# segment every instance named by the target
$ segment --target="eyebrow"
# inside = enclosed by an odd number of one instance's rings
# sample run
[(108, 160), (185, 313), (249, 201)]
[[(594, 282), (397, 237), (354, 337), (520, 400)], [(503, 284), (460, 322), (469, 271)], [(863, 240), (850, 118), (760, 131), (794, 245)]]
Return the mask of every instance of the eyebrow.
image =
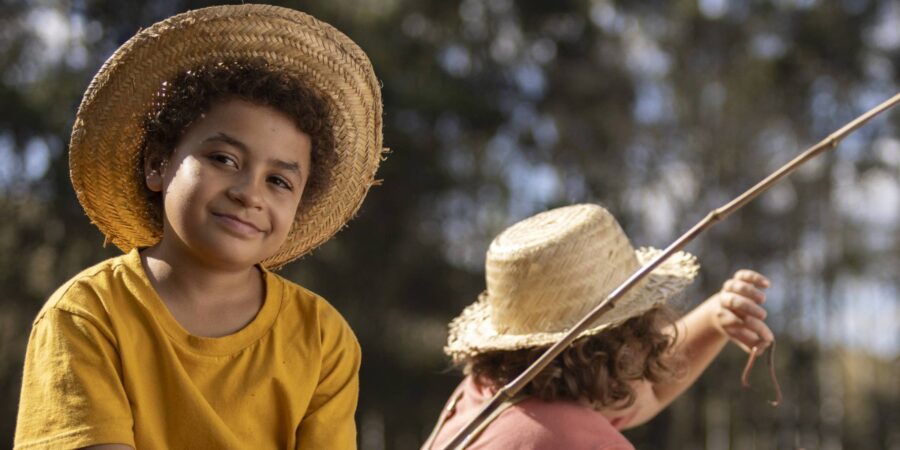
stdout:
[[(248, 146), (239, 140), (223, 132), (220, 132), (204, 140), (204, 142), (223, 142), (237, 148), (245, 153), (250, 153), (250, 150)], [(270, 165), (272, 165), (280, 169), (293, 172), (299, 175), (301, 174), (300, 165), (296, 162), (282, 160), (274, 158), (270, 158), (268, 161)]]
[(269, 163), (281, 169), (297, 173), (299, 176), (301, 172), (300, 168), (299, 163), (295, 162), (291, 162), (273, 158), (269, 160)]

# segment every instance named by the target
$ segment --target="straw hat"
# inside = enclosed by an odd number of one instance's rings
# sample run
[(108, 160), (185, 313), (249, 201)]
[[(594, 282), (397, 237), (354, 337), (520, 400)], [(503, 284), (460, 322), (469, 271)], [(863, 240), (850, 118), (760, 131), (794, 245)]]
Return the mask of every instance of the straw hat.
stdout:
[[(493, 350), (512, 350), (549, 345), (557, 341), (574, 325), (634, 272), (659, 254), (660, 250), (649, 248), (634, 249), (614, 217), (605, 209), (597, 205), (583, 204), (559, 208), (541, 213), (511, 226), (494, 239), (489, 248), (486, 259), (486, 291), (458, 317), (450, 323), (449, 337), (445, 352), (456, 360)], [(677, 252), (616, 302), (616, 307), (598, 319), (597, 323), (582, 335), (592, 335), (617, 325), (671, 299), (694, 279), (699, 267), (695, 257), (684, 252)]]
[(366, 54), (346, 36), (331, 26), (306, 14), (286, 8), (263, 5), (232, 5), (200, 9), (174, 16), (143, 30), (120, 47), (101, 68), (88, 87), (77, 114), (70, 144), (70, 172), (76, 194), (86, 213), (112, 243), (124, 251), (154, 245), (161, 237), (161, 230), (153, 225), (152, 212), (143, 193), (140, 173), (144, 118), (152, 106), (152, 99), (163, 83), (193, 68), (224, 62), (261, 59), (274, 70), (282, 70), (302, 80), (332, 105), (330, 113), (336, 152), (333, 165), (315, 168), (326, 172), (327, 187), (304, 197), (295, 222), (284, 244), (274, 255), (261, 263), (268, 267), (277, 267), (306, 253), (328, 240), (356, 213), (374, 179), (382, 154), (382, 105), (380, 87)]

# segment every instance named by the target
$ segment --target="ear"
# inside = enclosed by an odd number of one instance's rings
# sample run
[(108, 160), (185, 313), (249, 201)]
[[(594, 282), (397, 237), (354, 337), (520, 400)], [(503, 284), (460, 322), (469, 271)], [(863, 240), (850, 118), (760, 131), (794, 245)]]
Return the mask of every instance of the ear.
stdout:
[(164, 159), (158, 156), (149, 156), (144, 158), (144, 172), (146, 185), (151, 192), (162, 192), (163, 188), (163, 178), (165, 174), (165, 169), (166, 165)]

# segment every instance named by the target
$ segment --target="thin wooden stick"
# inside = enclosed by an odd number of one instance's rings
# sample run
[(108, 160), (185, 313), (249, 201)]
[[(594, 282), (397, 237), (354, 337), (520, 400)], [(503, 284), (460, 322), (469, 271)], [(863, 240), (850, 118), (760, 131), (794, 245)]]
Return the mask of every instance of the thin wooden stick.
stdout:
[(497, 391), (493, 397), (471, 421), (456, 434), (442, 450), (458, 450), (463, 448), (468, 435), (480, 425), (504, 401), (512, 398), (580, 335), (605, 313), (614, 308), (616, 303), (623, 295), (673, 254), (680, 250), (705, 230), (728, 216), (770, 188), (783, 178), (793, 172), (801, 165), (826, 150), (835, 148), (841, 140), (877, 115), (900, 103), (900, 92), (890, 99), (861, 115), (804, 152), (725, 205), (712, 211), (703, 219), (680, 237), (655, 258), (636, 272), (609, 294), (605, 300), (598, 305), (577, 323), (557, 342), (545, 351), (537, 360), (515, 379)]

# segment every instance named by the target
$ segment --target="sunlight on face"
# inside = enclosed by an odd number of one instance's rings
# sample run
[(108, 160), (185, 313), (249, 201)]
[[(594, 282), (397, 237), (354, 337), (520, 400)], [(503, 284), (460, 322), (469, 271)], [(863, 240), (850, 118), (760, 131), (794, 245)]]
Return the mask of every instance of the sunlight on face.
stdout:
[(185, 133), (172, 155), (165, 163), (158, 180), (147, 179), (149, 189), (163, 193), (164, 229), (161, 247), (171, 252), (182, 253), (210, 265), (228, 267), (249, 267), (274, 254), (285, 240), (290, 230), (311, 169), (311, 138), (299, 130), (289, 117), (274, 109), (240, 100), (228, 100), (216, 104)]

